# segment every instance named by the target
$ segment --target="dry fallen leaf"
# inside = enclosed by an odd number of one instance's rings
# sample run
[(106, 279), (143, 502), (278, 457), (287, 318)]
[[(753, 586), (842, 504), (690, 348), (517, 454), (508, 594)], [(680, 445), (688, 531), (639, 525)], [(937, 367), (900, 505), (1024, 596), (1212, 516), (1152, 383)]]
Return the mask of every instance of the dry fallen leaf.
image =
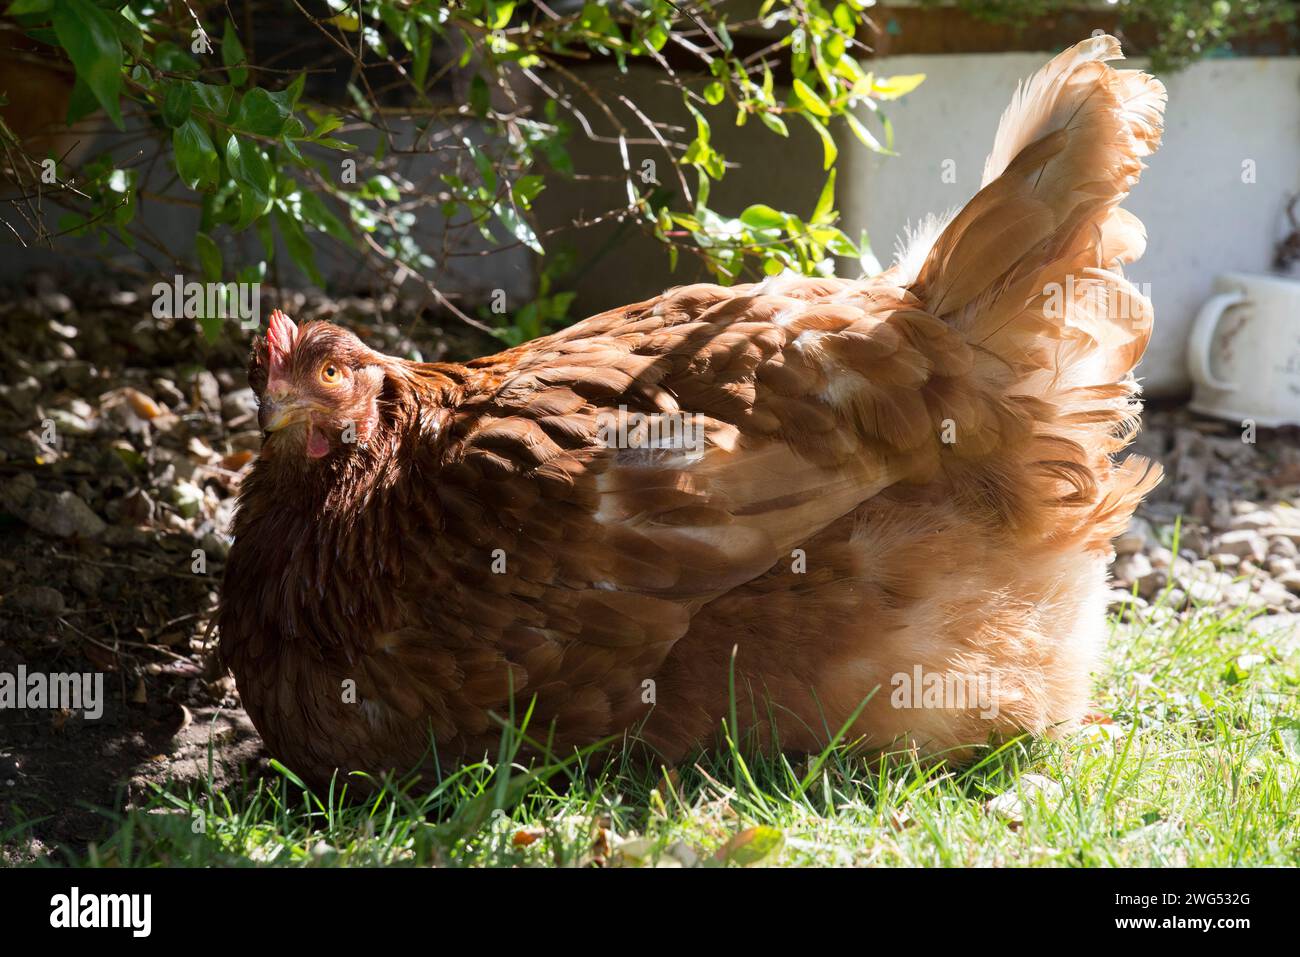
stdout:
[(512, 837), (512, 845), (516, 847), (526, 847), (531, 845), (537, 841), (543, 836), (544, 830), (539, 827), (530, 827), (517, 830)]
[(742, 866), (753, 866), (773, 857), (784, 847), (785, 837), (782, 831), (773, 827), (760, 825), (743, 830), (735, 835), (722, 847), (714, 855), (717, 860)]
[(250, 450), (245, 449), (235, 451), (223, 457), (221, 461), (222, 468), (232, 471), (238, 471), (254, 459), (254, 453)]
[(152, 420), (158, 417), (162, 411), (161, 407), (149, 396), (133, 388), (126, 387), (122, 394), (134, 412), (140, 417), (147, 420)]

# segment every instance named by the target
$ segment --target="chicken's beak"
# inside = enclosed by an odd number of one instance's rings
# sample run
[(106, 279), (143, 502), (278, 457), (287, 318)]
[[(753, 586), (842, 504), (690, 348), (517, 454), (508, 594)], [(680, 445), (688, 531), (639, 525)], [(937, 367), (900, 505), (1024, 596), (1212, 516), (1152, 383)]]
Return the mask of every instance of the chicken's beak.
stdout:
[(264, 432), (274, 432), (293, 424), (308, 420), (311, 410), (310, 406), (287, 395), (274, 396), (268, 393), (261, 402), (258, 413), (259, 425)]

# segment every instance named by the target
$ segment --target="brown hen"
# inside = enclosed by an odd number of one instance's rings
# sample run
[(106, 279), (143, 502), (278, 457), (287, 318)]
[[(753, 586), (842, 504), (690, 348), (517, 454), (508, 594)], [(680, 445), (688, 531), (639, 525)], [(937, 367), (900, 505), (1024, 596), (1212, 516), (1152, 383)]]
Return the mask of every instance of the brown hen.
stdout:
[(694, 285), (588, 319), (562, 332), (465, 365), (415, 363), (379, 354), (327, 322), (297, 326), (277, 312), (250, 371), (268, 440), (243, 486), (220, 612), (221, 645), (248, 711), (274, 754), (315, 782), (339, 770), (399, 771), (493, 752), (505, 717), (532, 709), (530, 735), (562, 750), (627, 733), (670, 762), (712, 741), (735, 699), (741, 734), (758, 745), (815, 750), (856, 714), (847, 737), (881, 749), (896, 743), (957, 755), (1000, 734), (1054, 730), (1081, 716), (1102, 630), (1110, 543), (1160, 472), (1142, 458), (1111, 459), (1129, 440), (1139, 409), (1131, 371), (1150, 337), (1150, 303), (1118, 274), (1144, 247), (1142, 224), (1118, 207), (1159, 141), (1164, 89), (1150, 76), (1105, 65), (1121, 53), (1113, 37), (1094, 37), (1061, 54), (1021, 89), (1002, 120), (980, 192), (950, 221), (922, 231), (898, 265), (870, 280), (777, 277), (752, 286)]

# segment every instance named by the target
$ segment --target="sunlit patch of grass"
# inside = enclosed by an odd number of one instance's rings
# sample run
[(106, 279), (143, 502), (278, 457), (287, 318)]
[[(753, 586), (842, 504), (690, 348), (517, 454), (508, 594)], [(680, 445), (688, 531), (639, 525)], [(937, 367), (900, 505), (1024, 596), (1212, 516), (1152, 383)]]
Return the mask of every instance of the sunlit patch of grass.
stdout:
[(1294, 865), (1300, 862), (1300, 718), (1296, 646), (1289, 633), (1263, 631), (1245, 615), (1195, 611), (1179, 616), (1160, 603), (1113, 623), (1105, 665), (1096, 682), (1096, 712), (1082, 729), (1056, 741), (1015, 740), (993, 748), (972, 767), (958, 769), (911, 760), (867, 761), (842, 742), (819, 755), (755, 757), (729, 745), (681, 769), (648, 768), (576, 755), (564, 761), (526, 765), (520, 759), (520, 735), (507, 733), (497, 760), (467, 764), (429, 789), (387, 780), (372, 797), (356, 799), (357, 780), (340, 777), (324, 795), (310, 792), (285, 768), (237, 793), (156, 791), (146, 807), (115, 818), (112, 837), (69, 862), (81, 865), (469, 866), (982, 865)]

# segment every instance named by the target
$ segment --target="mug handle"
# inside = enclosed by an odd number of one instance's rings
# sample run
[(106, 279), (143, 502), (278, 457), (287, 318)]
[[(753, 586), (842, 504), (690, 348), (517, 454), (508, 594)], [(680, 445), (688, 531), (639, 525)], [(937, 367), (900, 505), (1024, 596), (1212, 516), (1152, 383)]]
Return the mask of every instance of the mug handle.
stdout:
[(1203, 387), (1224, 391), (1235, 391), (1238, 386), (1234, 383), (1217, 379), (1211, 370), (1210, 350), (1218, 324), (1228, 309), (1247, 300), (1245, 290), (1237, 289), (1212, 296), (1200, 309), (1194, 322), (1188, 348), (1188, 371), (1194, 383)]

